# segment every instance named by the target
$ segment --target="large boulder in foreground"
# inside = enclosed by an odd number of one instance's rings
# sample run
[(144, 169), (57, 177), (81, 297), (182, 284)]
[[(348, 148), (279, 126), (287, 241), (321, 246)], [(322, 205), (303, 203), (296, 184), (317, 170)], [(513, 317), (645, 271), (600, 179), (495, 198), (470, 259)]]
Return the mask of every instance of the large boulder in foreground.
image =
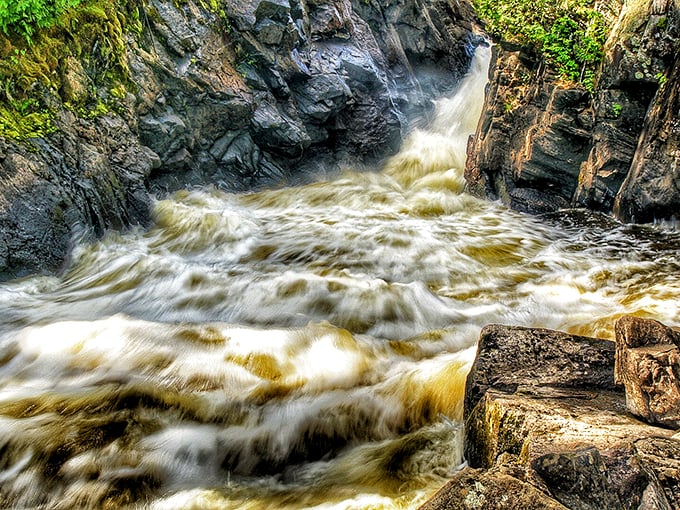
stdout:
[(467, 417), (489, 388), (511, 393), (534, 391), (544, 391), (548, 388), (597, 389), (614, 390), (614, 360), (615, 344), (610, 341), (579, 336), (546, 329), (488, 325), (481, 331), (477, 356), (467, 379), (464, 410)]
[(482, 329), (476, 360), (467, 380), (465, 406), (465, 456), (470, 466), (462, 470), (421, 508), (428, 510), (457, 509), (544, 508), (564, 508), (584, 510), (656, 508), (680, 509), (680, 443), (671, 430), (643, 422), (627, 412), (625, 393), (614, 382), (615, 342), (548, 330), (492, 325)]

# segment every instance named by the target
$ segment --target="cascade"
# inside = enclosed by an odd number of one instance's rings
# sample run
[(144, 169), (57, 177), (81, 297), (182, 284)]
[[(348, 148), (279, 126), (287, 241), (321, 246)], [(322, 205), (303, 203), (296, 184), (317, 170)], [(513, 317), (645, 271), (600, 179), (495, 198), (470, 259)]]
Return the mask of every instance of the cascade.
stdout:
[(438, 102), (429, 126), (412, 132), (381, 172), (347, 172), (335, 178), (298, 187), (234, 195), (211, 189), (182, 191), (155, 204), (153, 227), (122, 235), (111, 233), (100, 242), (75, 247), (70, 266), (58, 277), (32, 277), (0, 284), (0, 507), (91, 508), (103, 507), (253, 509), (390, 509), (417, 508), (462, 464), (461, 421), (464, 386), (481, 327), (492, 322), (549, 328), (612, 339), (614, 319), (627, 313), (651, 317), (672, 325), (679, 325), (680, 267), (678, 234), (660, 227), (602, 226), (592, 218), (565, 212), (561, 220), (531, 217), (465, 194), (463, 176), (466, 140), (474, 130), (481, 110), (489, 55), (488, 47), (479, 49), (471, 70), (453, 95)]

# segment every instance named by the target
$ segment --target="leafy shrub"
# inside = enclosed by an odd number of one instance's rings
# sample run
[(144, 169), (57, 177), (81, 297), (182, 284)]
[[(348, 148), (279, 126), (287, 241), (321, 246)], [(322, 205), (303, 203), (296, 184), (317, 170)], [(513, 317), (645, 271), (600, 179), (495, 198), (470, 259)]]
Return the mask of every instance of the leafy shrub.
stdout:
[(33, 35), (36, 29), (46, 28), (54, 24), (58, 16), (64, 11), (79, 4), (81, 0), (0, 0), (0, 28), (7, 36), (11, 30), (24, 37), (30, 42)]
[(604, 16), (593, 8), (592, 0), (533, 0), (474, 0), (476, 11), (491, 35), (543, 55), (563, 79), (581, 83), (589, 90), (593, 91), (595, 71), (603, 55), (603, 47), (609, 32), (609, 25)]

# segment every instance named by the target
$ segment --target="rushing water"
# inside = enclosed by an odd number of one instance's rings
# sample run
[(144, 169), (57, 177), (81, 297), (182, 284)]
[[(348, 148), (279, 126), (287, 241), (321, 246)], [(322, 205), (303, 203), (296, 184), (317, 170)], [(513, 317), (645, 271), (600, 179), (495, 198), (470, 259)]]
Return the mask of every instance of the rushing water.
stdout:
[(680, 269), (677, 234), (650, 227), (601, 226), (593, 218), (570, 215), (560, 222), (526, 216), (464, 194), (462, 173), (467, 137), (474, 130), (481, 106), (489, 51), (479, 50), (473, 69), (454, 97), (440, 101), (430, 129), (413, 133), (381, 173), (348, 173), (336, 179), (300, 187), (236, 195), (213, 190), (183, 192), (156, 204), (153, 228), (77, 247), (70, 266), (60, 278), (31, 278), (0, 285), (0, 506), (4, 508), (270, 508), (379, 509), (416, 508), (462, 464), (460, 412), (465, 381), (481, 326), (492, 322), (547, 327), (612, 339), (614, 320), (626, 312), (679, 324)]

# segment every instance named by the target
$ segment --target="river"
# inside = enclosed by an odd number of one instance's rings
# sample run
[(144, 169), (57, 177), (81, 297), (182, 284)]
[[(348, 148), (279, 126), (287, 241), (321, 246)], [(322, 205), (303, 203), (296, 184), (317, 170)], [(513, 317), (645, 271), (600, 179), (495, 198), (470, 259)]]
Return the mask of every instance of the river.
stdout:
[(680, 243), (677, 231), (663, 226), (624, 226), (585, 213), (565, 212), (559, 219), (530, 217), (464, 193), (465, 142), (475, 128), (481, 110), (489, 52), (482, 48), (455, 95), (440, 101), (428, 127), (414, 131), (380, 172), (351, 172), (299, 187), (234, 195), (211, 189), (185, 191), (155, 203), (153, 227), (77, 246), (65, 271), (58, 277), (32, 277), (0, 284), (0, 508), (294, 509), (416, 509), (462, 464), (462, 396), (481, 327), (492, 322), (542, 327), (613, 339), (613, 322), (624, 313), (654, 318), (671, 325), (680, 325)]

